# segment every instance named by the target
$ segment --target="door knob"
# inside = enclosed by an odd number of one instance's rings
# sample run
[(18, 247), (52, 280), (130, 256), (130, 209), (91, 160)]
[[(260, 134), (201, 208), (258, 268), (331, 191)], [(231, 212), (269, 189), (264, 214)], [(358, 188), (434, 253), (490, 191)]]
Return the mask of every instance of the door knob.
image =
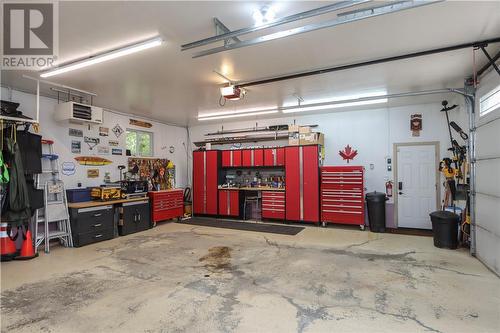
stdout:
[(398, 192), (399, 195), (405, 194), (402, 192)]

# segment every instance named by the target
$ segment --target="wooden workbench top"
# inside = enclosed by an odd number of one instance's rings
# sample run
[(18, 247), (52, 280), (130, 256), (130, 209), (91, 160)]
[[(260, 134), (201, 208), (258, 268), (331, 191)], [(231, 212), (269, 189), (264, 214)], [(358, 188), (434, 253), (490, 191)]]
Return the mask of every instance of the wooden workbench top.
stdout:
[(100, 206), (110, 205), (137, 201), (150, 200), (148, 199), (150, 198), (146, 197), (145, 198), (141, 198), (121, 199), (117, 200), (99, 201), (91, 201), (72, 203), (68, 203), (68, 207), (71, 208), (86, 208)]
[(221, 190), (232, 190), (251, 191), (285, 191), (285, 188), (281, 188), (267, 187), (269, 186), (263, 187), (223, 187), (219, 186), (218, 189)]

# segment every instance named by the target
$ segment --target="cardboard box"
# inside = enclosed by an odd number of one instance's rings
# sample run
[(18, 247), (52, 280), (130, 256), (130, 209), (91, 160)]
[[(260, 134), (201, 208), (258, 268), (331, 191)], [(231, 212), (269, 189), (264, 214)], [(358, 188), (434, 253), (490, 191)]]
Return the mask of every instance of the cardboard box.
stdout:
[(312, 133), (303, 133), (299, 135), (299, 145), (320, 145), (324, 146), (324, 133), (314, 132)]
[(302, 134), (306, 134), (311, 133), (311, 127), (307, 126), (300, 126), (299, 129), (299, 133)]
[(288, 144), (290, 146), (295, 146), (299, 145), (300, 141), (299, 133), (297, 132), (290, 132), (288, 136), (289, 139)]

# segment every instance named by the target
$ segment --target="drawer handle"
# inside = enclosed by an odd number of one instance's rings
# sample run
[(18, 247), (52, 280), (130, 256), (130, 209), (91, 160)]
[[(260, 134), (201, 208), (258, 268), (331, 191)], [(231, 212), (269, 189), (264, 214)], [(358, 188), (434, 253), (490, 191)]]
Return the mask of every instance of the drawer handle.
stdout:
[(99, 238), (103, 236), (102, 234), (98, 234), (93, 237), (95, 238)]
[(96, 224), (94, 224), (93, 227), (99, 227), (103, 225), (100, 223)]
[(102, 213), (97, 213), (92, 216), (96, 217), (102, 216)]

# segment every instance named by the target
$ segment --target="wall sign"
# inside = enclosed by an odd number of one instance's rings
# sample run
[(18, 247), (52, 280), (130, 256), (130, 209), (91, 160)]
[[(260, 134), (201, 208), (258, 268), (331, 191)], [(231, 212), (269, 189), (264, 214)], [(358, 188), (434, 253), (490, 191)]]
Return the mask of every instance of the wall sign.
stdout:
[(143, 127), (147, 128), (151, 128), (153, 125), (151, 123), (143, 121), (133, 119), (129, 119), (129, 124), (135, 126)]
[(420, 132), (422, 129), (422, 114), (414, 114), (410, 116), (410, 128), (412, 132), (412, 136), (416, 137), (420, 136)]
[(75, 159), (80, 165), (95, 166), (102, 166), (107, 165), (112, 163), (112, 161), (108, 160), (108, 159), (96, 156), (80, 156), (75, 158)]
[(99, 127), (99, 136), (108, 136), (109, 134), (109, 128), (107, 127)]
[(98, 178), (99, 176), (99, 169), (88, 169), (87, 172), (87, 177), (90, 178)]
[(113, 128), (112, 130), (115, 135), (117, 138), (121, 136), (122, 135), (124, 131), (122, 127), (118, 124), (116, 124)]
[(63, 162), (61, 165), (61, 173), (64, 175), (69, 176), (75, 174), (76, 170), (76, 167), (74, 163), (72, 162)]
[(69, 136), (78, 137), (83, 137), (83, 131), (78, 129), (69, 128)]
[(80, 154), (81, 152), (81, 141), (73, 140), (71, 142), (71, 152), (75, 154)]
[(112, 155), (122, 155), (122, 149), (120, 148), (113, 148), (112, 151)]
[(357, 154), (357, 150), (353, 150), (348, 144), (342, 151), (339, 151), (339, 155), (345, 160), (349, 163), (349, 161), (354, 159), (354, 158)]
[(110, 151), (109, 147), (105, 146), (98, 146), (97, 149), (98, 154), (101, 155), (109, 155)]
[(100, 139), (98, 138), (89, 137), (85, 136), (84, 138), (84, 142), (88, 145), (90, 150), (91, 150), (100, 143)]
[(109, 140), (108, 142), (109, 146), (119, 146), (119, 141), (115, 140)]

